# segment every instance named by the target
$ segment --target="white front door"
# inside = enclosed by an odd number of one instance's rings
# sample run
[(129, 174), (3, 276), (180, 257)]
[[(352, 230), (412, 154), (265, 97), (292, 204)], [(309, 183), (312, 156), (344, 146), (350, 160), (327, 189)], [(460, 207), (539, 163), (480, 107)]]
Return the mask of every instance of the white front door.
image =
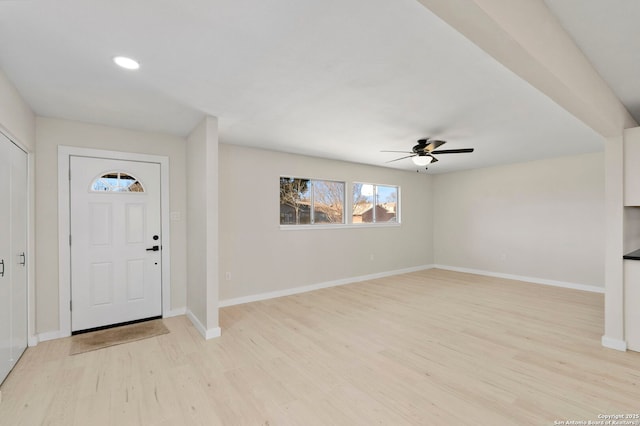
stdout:
[(161, 250), (162, 246), (160, 198), (160, 164), (154, 163), (75, 156), (70, 156), (71, 297), (72, 332), (162, 315)]

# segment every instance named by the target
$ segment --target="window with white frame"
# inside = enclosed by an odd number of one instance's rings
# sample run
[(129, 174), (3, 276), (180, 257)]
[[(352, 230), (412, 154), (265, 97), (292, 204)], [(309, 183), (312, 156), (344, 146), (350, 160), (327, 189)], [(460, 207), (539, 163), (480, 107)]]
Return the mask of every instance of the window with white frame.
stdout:
[(341, 224), (345, 224), (344, 204), (345, 196), (345, 182), (289, 177), (280, 177), (280, 225), (287, 225)]
[(352, 224), (367, 223), (399, 223), (399, 186), (380, 185), (365, 183), (354, 183), (352, 195)]

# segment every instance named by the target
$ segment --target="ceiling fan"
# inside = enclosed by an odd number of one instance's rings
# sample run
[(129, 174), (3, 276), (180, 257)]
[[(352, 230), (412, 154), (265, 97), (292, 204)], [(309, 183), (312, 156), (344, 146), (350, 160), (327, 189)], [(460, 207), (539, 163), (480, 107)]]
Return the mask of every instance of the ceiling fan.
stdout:
[(435, 154), (468, 153), (474, 152), (474, 148), (469, 148), (442, 150), (438, 150), (439, 147), (446, 143), (446, 141), (428, 138), (417, 140), (418, 143), (412, 148), (412, 151), (380, 151), (383, 152), (389, 152), (411, 154), (392, 160), (386, 162), (388, 163), (393, 162), (407, 158), (411, 158), (414, 164), (418, 166), (426, 166), (439, 160), (432, 155)]

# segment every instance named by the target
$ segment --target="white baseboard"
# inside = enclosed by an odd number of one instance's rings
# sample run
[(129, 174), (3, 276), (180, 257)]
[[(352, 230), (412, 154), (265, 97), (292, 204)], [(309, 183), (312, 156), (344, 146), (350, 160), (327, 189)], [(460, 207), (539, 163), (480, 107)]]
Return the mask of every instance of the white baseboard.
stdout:
[(186, 307), (181, 307), (183, 308), (179, 308), (171, 310), (167, 312), (163, 313), (163, 318), (168, 318), (183, 315), (185, 315), (187, 311)]
[(215, 327), (215, 328), (207, 330), (207, 331), (204, 337), (205, 337), (205, 340), (207, 340), (219, 337), (221, 336), (221, 328), (219, 327)]
[(480, 275), (514, 280), (523, 281), (532, 283), (571, 289), (599, 293), (604, 294), (606, 288), (590, 285), (582, 284), (551, 280), (534, 277), (523, 276), (511, 274), (500, 273), (475, 269), (435, 264), (434, 268)]
[(210, 329), (206, 329), (197, 317), (193, 314), (191, 310), (186, 309), (186, 314), (195, 327), (205, 340), (207, 340), (221, 336), (221, 328), (217, 327)]
[(558, 287), (598, 293), (604, 293), (605, 289), (597, 286), (573, 283), (511, 274), (507, 274), (474, 269), (442, 265), (425, 265), (397, 270), (325, 282), (298, 287), (282, 290), (222, 300), (219, 301), (219, 307), (224, 307), (298, 294), (321, 289), (369, 280), (434, 268), (494, 277), (516, 280)]
[(28, 347), (34, 347), (38, 345), (39, 341), (39, 336), (37, 335), (30, 336), (32, 335), (28, 336), (28, 340), (27, 343)]
[(55, 331), (46, 332), (38, 334), (37, 337), (39, 342), (43, 342), (45, 341), (68, 337), (72, 334), (66, 333), (59, 330), (55, 330)]
[(603, 335), (601, 340), (602, 346), (620, 351), (625, 351), (627, 350), (627, 346), (626, 341), (612, 338)]
[(423, 265), (421, 266), (408, 268), (348, 278), (330, 281), (287, 289), (228, 299), (219, 301), (219, 307), (224, 307), (270, 299), (298, 294), (321, 289), (370, 280), (396, 275), (420, 271), (433, 268), (433, 265)]

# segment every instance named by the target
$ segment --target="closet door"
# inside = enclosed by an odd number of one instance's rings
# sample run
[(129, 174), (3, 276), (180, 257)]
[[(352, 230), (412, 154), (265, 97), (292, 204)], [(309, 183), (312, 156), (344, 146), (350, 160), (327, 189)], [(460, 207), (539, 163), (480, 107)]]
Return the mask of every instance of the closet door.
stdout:
[(12, 303), (11, 310), (12, 314), (11, 323), (11, 362), (13, 367), (26, 348), (27, 344), (27, 244), (27, 159), (27, 154), (11, 142), (10, 146), (11, 152), (11, 215), (10, 219), (11, 227), (11, 297)]
[(27, 154), (0, 133), (0, 383), (4, 380), (26, 348), (27, 342), (27, 236)]
[(0, 384), (12, 368), (11, 358), (11, 278), (10, 274), (11, 254), (10, 201), (11, 147), (13, 144), (0, 133)]

